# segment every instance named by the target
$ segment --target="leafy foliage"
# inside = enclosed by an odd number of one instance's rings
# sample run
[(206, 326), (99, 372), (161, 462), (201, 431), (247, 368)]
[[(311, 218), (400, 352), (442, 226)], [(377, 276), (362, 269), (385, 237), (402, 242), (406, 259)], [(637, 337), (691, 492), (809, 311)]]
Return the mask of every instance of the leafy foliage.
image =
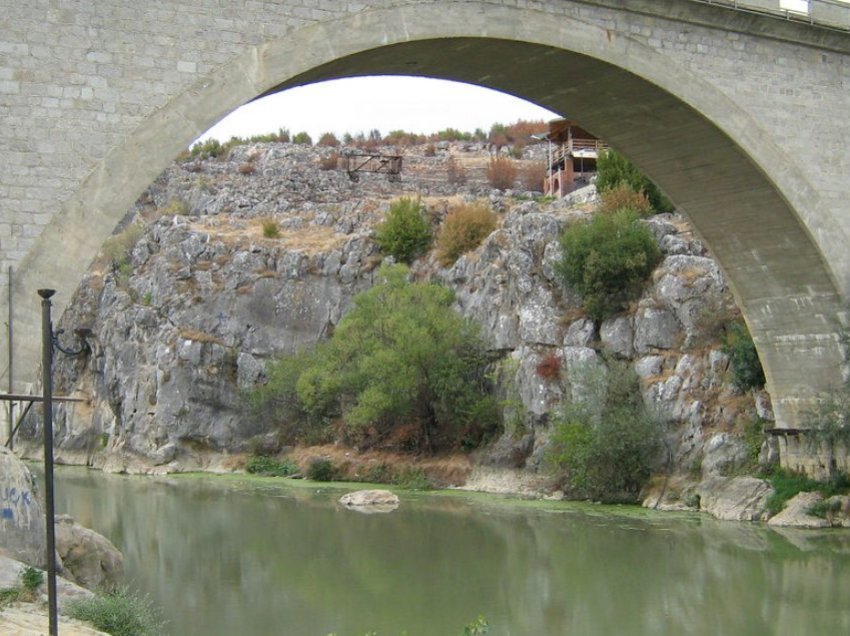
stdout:
[(826, 481), (819, 481), (802, 474), (789, 471), (779, 470), (770, 476), (770, 481), (774, 491), (766, 502), (766, 509), (771, 516), (780, 513), (787, 502), (801, 492), (819, 492), (826, 498), (839, 494), (843, 494), (850, 490), (850, 482), (846, 475), (837, 475), (834, 479)]
[(295, 134), (292, 138), (292, 143), (296, 144), (307, 145), (312, 145), (313, 143), (311, 136), (305, 131), (302, 131)]
[(634, 192), (643, 193), (650, 203), (653, 209), (659, 212), (668, 212), (674, 209), (672, 204), (661, 192), (658, 187), (639, 171), (637, 167), (622, 155), (614, 150), (608, 150), (599, 157), (597, 164), (597, 177), (596, 186), (600, 193), (625, 184)]
[(600, 203), (596, 210), (600, 213), (605, 214), (615, 213), (622, 210), (628, 210), (640, 217), (647, 217), (653, 215), (653, 209), (651, 204), (644, 193), (633, 190), (631, 187), (624, 183), (619, 184), (600, 193)]
[(742, 322), (736, 321), (730, 325), (727, 331), (722, 351), (729, 356), (732, 373), (732, 382), (740, 390), (758, 389), (764, 386), (765, 378), (755, 345), (746, 325)]
[(334, 481), (338, 479), (338, 472), (329, 458), (317, 458), (312, 460), (308, 466), (306, 473), (307, 478), (313, 481), (324, 482)]
[(420, 433), (408, 441), (413, 447), (430, 449), (457, 444), (462, 439), (479, 441), (498, 422), (494, 399), (489, 394), (485, 374), (488, 358), (477, 328), (452, 310), (453, 292), (436, 284), (407, 282), (408, 269), (404, 265), (382, 266), (375, 286), (355, 298), (355, 307), (341, 320), (332, 338), (294, 361), (286, 360), (272, 367), (269, 383), (254, 398), (262, 405), (271, 402), (280, 413), (294, 419), (288, 430), (305, 432), (311, 425), (328, 426), (331, 422), (347, 441), (369, 445), (385, 439), (395, 428), (413, 424)]
[(446, 217), (437, 240), (437, 257), (441, 265), (445, 267), (451, 266), (461, 255), (477, 247), (497, 227), (497, 218), (486, 201), (479, 201), (472, 203), (459, 205), (453, 208)]
[(587, 384), (587, 396), (583, 402), (569, 404), (555, 417), (553, 434), (547, 457), (550, 464), (560, 475), (573, 494), (603, 501), (635, 500), (648, 477), (661, 448), (661, 430), (658, 421), (648, 413), (641, 396), (637, 376), (625, 362), (610, 361), (607, 370), (588, 369), (581, 381)]
[(644, 282), (660, 259), (660, 251), (650, 231), (638, 221), (637, 216), (632, 212), (626, 210), (608, 215), (595, 215), (589, 223), (575, 223), (567, 227), (560, 239), (561, 259), (556, 265), (556, 271), (564, 281), (582, 295), (585, 309), (593, 319), (600, 320), (615, 314), (623, 309), (628, 301), (639, 295)]
[(254, 456), (249, 459), (246, 464), (246, 472), (253, 474), (257, 474), (265, 476), (287, 476), (292, 475), (298, 472), (298, 466), (291, 460), (285, 458), (281, 460), (276, 460), (270, 457), (264, 456)]
[(126, 588), (120, 588), (109, 592), (96, 594), (92, 597), (71, 599), (67, 604), (68, 615), (79, 620), (90, 622), (98, 629), (114, 636), (158, 636), (163, 633), (163, 621), (159, 612), (148, 598), (137, 595)]
[(420, 201), (405, 197), (391, 203), (389, 211), (384, 221), (376, 229), (376, 240), (382, 251), (391, 254), (397, 261), (408, 264), (428, 250), (432, 240), (432, 234), (430, 226), (424, 215), (423, 207)]

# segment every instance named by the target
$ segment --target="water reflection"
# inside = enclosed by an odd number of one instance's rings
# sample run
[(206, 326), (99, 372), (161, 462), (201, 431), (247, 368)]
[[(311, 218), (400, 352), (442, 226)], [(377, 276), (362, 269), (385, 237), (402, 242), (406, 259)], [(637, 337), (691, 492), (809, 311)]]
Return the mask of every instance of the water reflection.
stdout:
[(736, 635), (850, 633), (850, 610), (841, 587), (850, 579), (850, 532), (775, 532), (761, 526), (641, 513), (627, 515), (555, 504), (544, 508), (475, 499), (401, 494), (402, 507), (390, 515), (362, 515), (338, 507), (338, 490), (247, 485), (220, 479), (119, 477), (72, 469), (57, 471), (57, 506), (111, 538), (126, 556), (128, 573), (166, 609), (172, 635), (264, 634), (360, 636), (368, 631), (394, 636), (406, 629), (411, 636), (453, 636), (479, 612), (488, 618), (493, 635), (606, 634)]

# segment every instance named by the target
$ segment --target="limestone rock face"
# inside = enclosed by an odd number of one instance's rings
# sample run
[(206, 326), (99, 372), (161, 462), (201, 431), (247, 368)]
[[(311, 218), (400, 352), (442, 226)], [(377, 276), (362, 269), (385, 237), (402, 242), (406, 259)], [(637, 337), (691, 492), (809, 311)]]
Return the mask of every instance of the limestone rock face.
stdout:
[(56, 515), (56, 548), (62, 560), (66, 577), (88, 589), (94, 589), (102, 586), (111, 587), (122, 582), (124, 575), (123, 555), (110, 541), (98, 533), (82, 526), (68, 515)]
[[(551, 203), (490, 190), (482, 169), (461, 185), (447, 182), (444, 159), (471, 151), (478, 166), (487, 152), (474, 144), (445, 144), (438, 157), (418, 159), (412, 150), (405, 158), (404, 184), (388, 183), (383, 176), (367, 175), (354, 185), (342, 171), (317, 168), (327, 149), (287, 144), (237, 145), (227, 157), (173, 164), (145, 193), (114, 240), (82, 284), (58, 326), (69, 333), (81, 325), (93, 329), (92, 354), (82, 358), (57, 358), (55, 391), (85, 395), (91, 402), (56, 405), (54, 423), (58, 460), (129, 472), (167, 472), (210, 467), (206, 458), (247, 451), (277, 439), (273, 423), (252, 417), (244, 393), (266, 381), (268, 362), (329, 336), (359, 293), (370, 287), (383, 256), (374, 241), (375, 229), (396, 197), (418, 190), (435, 225), (457, 201), (487, 200), (498, 217), (498, 229), (449, 267), (442, 267), (432, 253), (411, 265), (412, 278), (443, 283), (455, 292), (455, 310), (479, 324), (492, 353), (506, 425), (504, 437), (486, 460), (542, 473), (552, 422), (565, 402), (596, 398), (606, 381), (606, 359), (616, 358), (635, 368), (647, 407), (664, 422), (674, 467), (679, 473), (712, 476), (731, 473), (740, 463), (741, 440), (730, 432), (753, 400), (731, 389), (727, 376), (728, 361), (717, 340), (718, 329), (734, 314), (734, 302), (721, 272), (679, 214), (663, 214), (644, 220), (659, 245), (664, 258), (631, 308), (598, 324), (584, 314), (581, 297), (556, 275), (561, 253), (558, 237), (569, 224), (586, 221), (597, 191), (591, 185)], [(40, 424), (36, 413), (25, 426), (24, 437), (38, 439)], [(761, 399), (758, 414), (769, 420), (770, 403)], [(132, 230), (139, 218), (145, 219), (144, 230)]]
[(46, 558), (45, 537), (45, 518), (36, 493), (35, 481), (28, 469), (13, 453), (4, 447), (0, 447), (0, 555), (8, 557), (35, 566), (43, 566)]
[(387, 490), (375, 489), (370, 490), (363, 490), (345, 494), (339, 499), (339, 503), (347, 508), (354, 509), (361, 512), (390, 512), (398, 508), (399, 504), (399, 498), (393, 493)]

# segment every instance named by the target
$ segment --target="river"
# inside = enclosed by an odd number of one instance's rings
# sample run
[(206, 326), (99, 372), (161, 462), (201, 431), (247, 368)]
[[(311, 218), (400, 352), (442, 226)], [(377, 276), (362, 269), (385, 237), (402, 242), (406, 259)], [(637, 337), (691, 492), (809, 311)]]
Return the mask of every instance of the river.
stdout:
[(129, 580), (164, 610), (170, 636), (326, 636), (361, 636), (369, 631), (384, 636), (457, 636), (479, 614), (486, 616), (492, 636), (699, 635), (752, 636), (850, 633), (850, 604), (846, 587), (850, 577), (850, 531), (777, 531), (761, 525), (715, 521), (697, 514), (675, 514), (583, 504), (526, 502), (479, 495), (400, 493), (401, 507), (393, 513), (368, 515), (341, 508), (335, 501), (345, 490), (325, 485), (216, 476), (129, 477), (61, 467), (56, 470), (56, 512), (68, 512), (81, 523), (109, 537), (125, 555)]

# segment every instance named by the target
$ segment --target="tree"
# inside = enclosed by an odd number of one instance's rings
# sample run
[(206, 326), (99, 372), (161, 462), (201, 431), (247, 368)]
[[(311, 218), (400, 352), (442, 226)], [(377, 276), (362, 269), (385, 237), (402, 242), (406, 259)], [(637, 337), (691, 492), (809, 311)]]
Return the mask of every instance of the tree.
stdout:
[(404, 426), (419, 432), (407, 438), (410, 444), (432, 450), (440, 446), (475, 445), (498, 423), (496, 402), (489, 392), (485, 371), (490, 359), (476, 326), (452, 311), (453, 291), (435, 284), (407, 282), (408, 270), (403, 264), (380, 268), (377, 285), (355, 297), (355, 306), (340, 322), (331, 339), (319, 345), (303, 363), (294, 386), (299, 408), (314, 421), (338, 420), (349, 440), (367, 444), (376, 442)]
[(751, 389), (759, 389), (765, 385), (765, 377), (755, 344), (746, 325), (739, 321), (731, 324), (726, 334), (722, 350), (729, 358), (732, 371), (732, 381), (736, 388), (743, 391)]
[(639, 171), (637, 167), (622, 155), (613, 150), (609, 150), (599, 156), (597, 163), (597, 179), (596, 184), (597, 190), (601, 193), (624, 184), (636, 192), (643, 193), (657, 212), (669, 212), (674, 209), (673, 205), (661, 192), (658, 187)]

